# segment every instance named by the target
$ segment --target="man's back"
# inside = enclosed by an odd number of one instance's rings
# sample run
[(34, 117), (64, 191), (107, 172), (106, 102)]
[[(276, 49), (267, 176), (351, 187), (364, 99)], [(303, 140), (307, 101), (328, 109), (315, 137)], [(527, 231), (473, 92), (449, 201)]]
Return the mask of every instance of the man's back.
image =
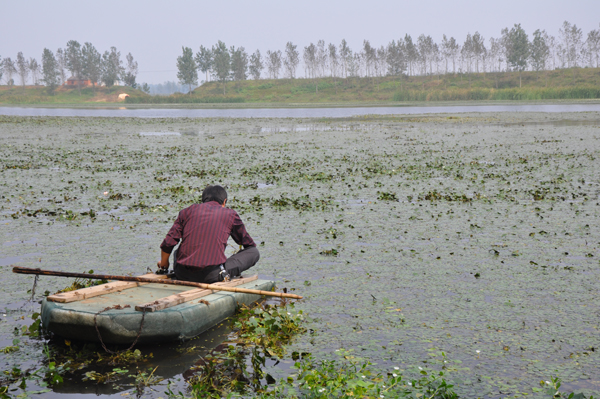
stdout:
[(246, 231), (245, 227), (238, 214), (233, 210), (225, 207), (214, 201), (199, 204), (195, 204), (181, 211), (172, 227), (161, 245), (162, 249), (168, 252), (181, 240), (181, 244), (177, 253), (177, 263), (184, 266), (203, 267), (223, 264), (227, 260), (224, 253), (230, 234), (235, 242), (246, 247), (256, 245)]

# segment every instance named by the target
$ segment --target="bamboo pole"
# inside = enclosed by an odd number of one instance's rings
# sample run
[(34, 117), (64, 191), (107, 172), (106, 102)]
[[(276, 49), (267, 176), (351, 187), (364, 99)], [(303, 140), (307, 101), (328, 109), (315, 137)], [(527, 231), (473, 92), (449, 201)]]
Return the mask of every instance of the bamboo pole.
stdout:
[(292, 294), (260, 290), (247, 289), (243, 288), (222, 286), (217, 285), (185, 281), (165, 279), (160, 280), (149, 278), (115, 275), (94, 274), (56, 271), (28, 268), (15, 266), (12, 273), (24, 274), (43, 275), (66, 277), (108, 280), (126, 281), (150, 283), (186, 286), (208, 289), (216, 291), (222, 291), (244, 293), (295, 299), (302, 299), (303, 297), (298, 295)]

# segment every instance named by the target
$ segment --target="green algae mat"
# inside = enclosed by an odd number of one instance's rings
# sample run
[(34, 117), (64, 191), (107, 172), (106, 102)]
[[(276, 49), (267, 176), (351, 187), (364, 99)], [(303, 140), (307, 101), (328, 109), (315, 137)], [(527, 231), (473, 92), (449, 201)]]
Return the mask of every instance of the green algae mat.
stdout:
[[(156, 264), (161, 241), (180, 209), (196, 201), (207, 184), (221, 183), (229, 190), (228, 206), (238, 211), (261, 252), (261, 260), (252, 271), (305, 298), (295, 306), (310, 316), (306, 334), (291, 342), (289, 352), (310, 353), (317, 359), (335, 358), (336, 350), (352, 351), (353, 356), (369, 359), (378, 369), (445, 366), (460, 397), (540, 397), (539, 382), (559, 375), (564, 389), (593, 395), (600, 391), (599, 307), (600, 113), (484, 113), (333, 119), (185, 119), (0, 117), (0, 238), (0, 264), (6, 288), (0, 295), (3, 311), (0, 323), (0, 347), (11, 345), (14, 329), (31, 322), (20, 318), (39, 310), (38, 301), (45, 290), (53, 293), (68, 284), (64, 279), (40, 277), (31, 303), (32, 278), (12, 275), (10, 265), (137, 275)], [(43, 363), (39, 343), (33, 340), (16, 352), (0, 353), (6, 369), (28, 357)], [(288, 373), (279, 366), (269, 371), (275, 377)]]

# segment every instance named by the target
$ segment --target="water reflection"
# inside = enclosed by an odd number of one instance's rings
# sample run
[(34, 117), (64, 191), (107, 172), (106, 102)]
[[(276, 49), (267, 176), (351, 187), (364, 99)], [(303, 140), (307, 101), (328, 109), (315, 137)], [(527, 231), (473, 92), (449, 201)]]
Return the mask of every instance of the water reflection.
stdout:
[[(120, 366), (129, 371), (111, 383), (99, 384), (91, 380), (84, 381), (85, 372), (92, 370), (101, 373), (110, 372), (117, 365), (103, 364), (99, 366), (93, 364), (81, 370), (77, 370), (70, 374), (65, 375), (64, 383), (54, 387), (54, 394), (82, 394), (109, 395), (119, 393), (114, 397), (122, 397), (121, 392), (131, 390), (135, 383), (135, 379), (131, 376), (136, 374), (136, 370), (147, 372), (158, 367), (153, 375), (164, 380), (172, 379), (187, 372), (191, 365), (222, 344), (228, 337), (231, 332), (230, 322), (227, 320), (193, 339), (182, 343), (166, 343), (135, 346), (142, 352), (142, 358), (147, 360)], [(66, 351), (62, 342), (58, 340), (50, 342), (54, 349), (62, 352)], [(182, 380), (175, 386), (183, 390), (186, 386)], [(154, 386), (157, 390), (162, 391), (160, 387)]]
[(27, 116), (67, 116), (90, 117), (131, 117), (154, 118), (196, 118), (219, 117), (250, 118), (312, 118), (327, 117), (332, 118), (349, 117), (361, 115), (392, 115), (415, 114), (448, 113), (476, 113), (499, 112), (600, 112), (600, 104), (511, 104), (509, 105), (459, 105), (437, 106), (406, 106), (402, 105), (381, 107), (353, 107), (331, 108), (269, 108), (201, 109), (184, 108), (180, 109), (166, 109), (152, 108), (138, 109), (121, 107), (117, 109), (104, 108), (100, 109), (41, 108), (33, 107), (0, 107), (0, 115)]

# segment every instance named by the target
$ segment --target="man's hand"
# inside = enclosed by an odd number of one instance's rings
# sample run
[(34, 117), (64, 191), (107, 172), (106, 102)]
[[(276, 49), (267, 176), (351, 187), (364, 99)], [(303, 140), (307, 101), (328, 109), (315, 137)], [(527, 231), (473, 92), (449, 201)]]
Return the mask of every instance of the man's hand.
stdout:
[(164, 269), (168, 269), (170, 265), (167, 259), (167, 262), (164, 262), (161, 260), (162, 261), (158, 261), (157, 264), (158, 267)]
[(168, 269), (170, 264), (169, 261), (170, 254), (165, 252), (161, 250), (161, 259), (158, 263), (157, 261), (157, 266), (162, 269)]

